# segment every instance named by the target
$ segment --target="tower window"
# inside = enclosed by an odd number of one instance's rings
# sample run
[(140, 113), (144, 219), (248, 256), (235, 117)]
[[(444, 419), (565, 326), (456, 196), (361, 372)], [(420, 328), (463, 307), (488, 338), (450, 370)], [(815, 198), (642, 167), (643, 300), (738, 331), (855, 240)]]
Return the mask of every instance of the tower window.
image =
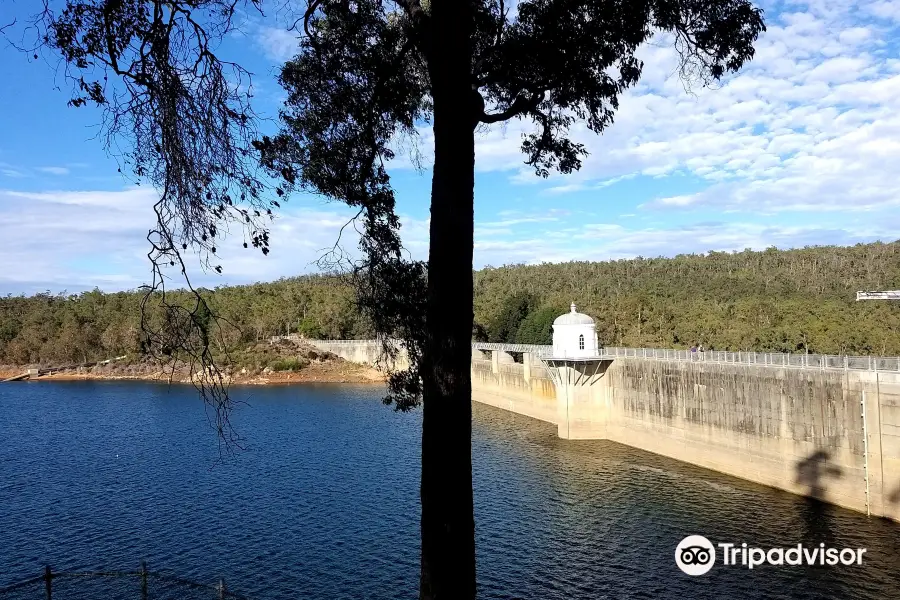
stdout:
[(583, 334), (579, 336), (579, 349), (584, 351), (585, 347), (585, 339)]

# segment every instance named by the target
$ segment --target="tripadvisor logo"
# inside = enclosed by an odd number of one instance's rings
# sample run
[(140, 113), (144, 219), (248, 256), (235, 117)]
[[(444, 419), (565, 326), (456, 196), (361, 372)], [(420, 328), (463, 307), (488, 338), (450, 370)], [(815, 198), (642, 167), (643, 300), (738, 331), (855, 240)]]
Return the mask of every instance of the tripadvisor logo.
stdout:
[[(826, 547), (824, 543), (811, 547), (805, 547), (801, 544), (786, 548), (775, 548), (765, 549), (749, 546), (745, 543), (739, 545), (732, 543), (718, 543), (718, 547), (721, 551), (721, 564), (725, 566), (741, 566), (751, 569), (763, 565), (789, 566), (810, 565), (835, 566), (839, 564), (846, 565), (861, 565), (863, 555), (867, 550), (863, 548), (845, 548), (841, 549)], [(675, 563), (685, 573), (692, 576), (702, 575), (710, 571), (716, 562), (717, 555), (716, 547), (705, 536), (692, 535), (683, 539), (675, 549)]]
[(703, 536), (697, 535), (692, 535), (683, 539), (676, 548), (675, 553), (675, 561), (679, 568), (688, 575), (696, 576), (705, 574), (715, 565), (716, 555), (714, 546), (708, 539)]

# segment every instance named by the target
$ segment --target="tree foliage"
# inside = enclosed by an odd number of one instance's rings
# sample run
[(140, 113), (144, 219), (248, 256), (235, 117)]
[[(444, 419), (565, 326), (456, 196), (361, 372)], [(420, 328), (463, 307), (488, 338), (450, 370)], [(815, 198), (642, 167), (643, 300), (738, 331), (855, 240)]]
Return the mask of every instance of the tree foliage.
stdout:
[[(472, 515), (469, 338), (472, 331), (471, 288), (474, 206), (474, 129), (515, 118), (532, 121), (535, 130), (523, 139), (524, 161), (545, 178), (553, 169), (567, 174), (579, 168), (586, 149), (569, 134), (579, 122), (597, 134), (611, 124), (621, 94), (639, 80), (643, 66), (634, 52), (658, 31), (668, 33), (682, 57), (682, 74), (705, 82), (735, 71), (753, 56), (753, 44), (763, 28), (762, 13), (747, 0), (524, 0), (510, 13), (502, 0), (309, 0), (296, 23), (304, 30), (296, 56), (281, 70), (280, 81), (288, 93), (278, 136), (252, 141), (264, 167), (287, 187), (307, 190), (359, 208), (363, 262), (354, 265), (359, 306), (379, 337), (398, 336), (406, 345), (411, 369), (391, 375), (389, 400), (401, 409), (412, 408), (423, 398), (422, 551), (421, 598), (473, 598), (475, 594), (474, 524)], [(253, 207), (265, 202), (260, 179), (246, 169), (252, 123), (238, 87), (228, 87), (223, 75), (225, 62), (214, 54), (210, 42), (228, 33), (238, 0), (68, 0), (60, 15), (44, 11), (45, 44), (61, 53), (67, 68), (77, 70), (75, 105), (88, 101), (112, 107), (111, 135), (128, 140), (135, 175), (148, 177), (161, 191), (157, 228), (150, 236), (154, 266), (167, 259), (173, 267), (189, 246), (216, 253), (205, 245), (233, 213), (231, 195), (237, 193)], [(388, 168), (397, 136), (414, 135), (421, 123), (433, 123), (435, 154), (431, 202), (430, 252), (427, 266), (404, 257)], [(168, 320), (194, 327), (190, 340), (203, 338), (204, 297), (196, 292), (193, 307), (169, 306)], [(124, 86), (124, 97), (113, 101), (90, 72), (113, 73)], [(205, 368), (209, 351), (190, 347)], [(264, 230), (253, 239), (268, 243)], [(252, 222), (245, 208), (236, 213)]]
[[(287, 183), (360, 208), (363, 224), (362, 248), (366, 259), (357, 267), (361, 303), (379, 334), (403, 338), (414, 359), (412, 373), (396, 374), (392, 384), (393, 400), (403, 409), (416, 404), (419, 393), (417, 368), (424, 344), (425, 267), (402, 257), (394, 197), (386, 166), (394, 157), (394, 141), (400, 136), (415, 137), (418, 124), (433, 119), (441, 50), (435, 47), (431, 4), (410, 0), (394, 3), (374, 0), (352, 3), (322, 0), (310, 2), (300, 21), (305, 32), (295, 57), (283, 67), (279, 80), (288, 93), (280, 134), (256, 143), (269, 170)], [(634, 51), (656, 31), (669, 32), (682, 57), (683, 74), (709, 81), (736, 70), (754, 54), (752, 44), (763, 27), (761, 13), (745, 0), (672, 0), (595, 2), (564, 0), (540, 0), (518, 3), (515, 18), (501, 0), (471, 2), (470, 74), (468, 101), (455, 108), (464, 123), (488, 125), (514, 118), (531, 120), (537, 129), (523, 140), (522, 151), (537, 174), (547, 177), (552, 169), (567, 173), (579, 168), (586, 148), (569, 137), (570, 126), (583, 120), (594, 133), (601, 133), (612, 121), (621, 93), (639, 80), (643, 66)]]
[[(321, 339), (371, 338), (372, 331), (356, 308), (352, 286), (344, 279), (328, 276), (306, 276), (269, 283), (198, 290), (217, 320), (198, 312), (197, 324), (171, 318), (163, 305), (153, 301), (145, 308), (143, 316), (154, 330), (169, 331), (168, 351), (174, 351), (181, 336), (199, 336), (192, 343), (203, 343), (199, 333), (205, 329), (208, 343), (216, 355), (277, 335), (295, 333)], [(23, 364), (64, 364), (104, 359), (125, 354), (142, 354), (141, 304), (145, 297), (141, 291), (106, 293), (95, 290), (79, 294), (40, 294), (29, 297), (9, 296), (0, 299), (0, 363)], [(169, 292), (168, 304), (191, 305), (194, 297), (189, 291)]]
[[(120, 165), (119, 171), (141, 183), (150, 183), (160, 194), (153, 208), (157, 222), (147, 234), (151, 281), (145, 288), (145, 303), (159, 303), (168, 318), (152, 328), (153, 318), (141, 319), (146, 336), (145, 347), (163, 357), (184, 356), (205, 375), (197, 389), (215, 411), (218, 431), (229, 431), (228, 416), (232, 404), (225, 383), (214, 362), (203, 324), (216, 319), (200, 293), (192, 288), (185, 259), (196, 253), (202, 267), (222, 271), (216, 260), (217, 246), (230, 226), (239, 228), (245, 243), (268, 254), (269, 235), (267, 221), (282, 189), (272, 190), (260, 173), (259, 162), (251, 144), (257, 137), (256, 118), (250, 105), (250, 75), (244, 68), (217, 55), (219, 45), (233, 29), (239, 3), (258, 8), (259, 0), (63, 0), (45, 3), (30, 25), (38, 37), (33, 48), (22, 48), (35, 57), (45, 50), (59, 56), (64, 79), (72, 85), (70, 107), (97, 106), (103, 114), (99, 136)], [(192, 302), (170, 299), (166, 286), (173, 274), (182, 279), (193, 296)], [(180, 352), (172, 352), (172, 345), (184, 344)]]
[(514, 342), (516, 335), (521, 323), (535, 307), (536, 300), (532, 294), (525, 292), (517, 292), (502, 299), (499, 312), (490, 320), (486, 329), (489, 342)]
[(159, 223), (150, 233), (151, 257), (160, 267), (175, 266), (183, 250), (199, 250), (205, 265), (222, 268), (209, 262), (216, 254), (216, 241), (230, 223), (243, 228), (252, 245), (267, 254), (269, 238), (264, 219), (277, 204), (259, 173), (258, 160), (250, 144), (256, 137), (256, 118), (250, 105), (250, 74), (238, 64), (218, 57), (216, 47), (232, 30), (238, 2), (231, 0), (66, 0), (56, 12), (48, 2), (34, 21), (39, 35), (38, 49), (48, 47), (62, 56), (66, 79), (72, 84), (71, 106), (95, 105), (103, 111), (102, 136), (106, 147), (119, 160), (124, 173), (159, 189), (161, 198), (154, 208)]
[[(890, 301), (855, 302), (855, 291), (862, 289), (895, 289), (900, 286), (900, 242), (839, 247), (820, 247), (785, 251), (773, 250), (599, 262), (577, 262), (482, 269), (475, 272), (475, 327), (472, 338), (488, 342), (483, 323), (496, 323), (509, 306), (520, 306), (522, 298), (532, 298), (528, 314), (501, 342), (550, 344), (550, 326), (572, 300), (596, 321), (600, 341), (606, 345), (682, 348), (702, 341), (707, 348), (730, 350), (900, 356), (900, 305)], [(103, 293), (96, 290), (75, 295), (8, 296), (0, 299), (0, 364), (68, 363), (140, 352), (140, 292)], [(322, 339), (371, 339), (375, 331), (356, 307), (352, 280), (321, 275), (283, 279), (275, 282), (201, 290), (211, 309), (230, 325), (211, 337), (213, 347), (236, 346), (291, 332)], [(190, 294), (182, 294), (181, 300), (190, 301)]]
[(555, 305), (541, 307), (529, 312), (521, 322), (515, 332), (514, 338), (506, 341), (522, 344), (552, 345), (552, 327), (554, 320), (567, 311), (560, 307)]
[(499, 313), (499, 299), (521, 293), (539, 293), (541, 304), (562, 307), (575, 300), (579, 310), (594, 317), (600, 342), (609, 346), (687, 348), (701, 341), (706, 347), (727, 350), (900, 355), (900, 306), (892, 302), (855, 302), (855, 291), (869, 289), (894, 289), (900, 285), (900, 242), (837, 247), (817, 247), (783, 251), (710, 252), (706, 255), (682, 255), (672, 258), (643, 258), (605, 262), (573, 262), (557, 264), (519, 265), (483, 269), (475, 273), (475, 318), (478, 323), (490, 323)]

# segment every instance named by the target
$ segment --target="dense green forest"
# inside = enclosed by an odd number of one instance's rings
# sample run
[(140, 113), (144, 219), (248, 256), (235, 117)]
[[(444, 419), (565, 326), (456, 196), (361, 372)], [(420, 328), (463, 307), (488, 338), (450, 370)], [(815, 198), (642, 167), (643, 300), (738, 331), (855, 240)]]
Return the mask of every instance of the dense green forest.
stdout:
[[(771, 250), (612, 261), (490, 267), (475, 272), (475, 339), (548, 344), (552, 320), (574, 301), (580, 310), (595, 318), (601, 343), (612, 346), (685, 348), (699, 341), (713, 349), (850, 354), (900, 355), (900, 304), (886, 301), (855, 302), (856, 290), (900, 288), (900, 242), (838, 247), (817, 247), (785, 251)], [(0, 299), (0, 362), (17, 364), (87, 361), (140, 351), (140, 292), (103, 293), (94, 291), (75, 295), (8, 296)], [(230, 332), (216, 343), (235, 346), (290, 332), (313, 338), (366, 338), (371, 330), (355, 310), (353, 289), (339, 276), (312, 275), (244, 286), (229, 286), (202, 291), (214, 312), (228, 320)]]

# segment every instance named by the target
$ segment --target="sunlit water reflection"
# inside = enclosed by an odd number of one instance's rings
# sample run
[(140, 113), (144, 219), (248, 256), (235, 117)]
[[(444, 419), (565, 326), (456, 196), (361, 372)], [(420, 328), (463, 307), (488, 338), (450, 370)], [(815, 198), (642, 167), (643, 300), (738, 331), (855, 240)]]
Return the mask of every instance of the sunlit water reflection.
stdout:
[[(38, 573), (48, 563), (58, 570), (110, 568), (134, 569), (144, 559), (151, 567), (211, 583), (224, 575), (231, 588), (258, 598), (417, 598), (418, 549), (418, 498), (420, 413), (398, 414), (380, 404), (376, 388), (356, 386), (314, 386), (239, 388), (239, 396), (249, 401), (233, 419), (248, 449), (220, 463), (214, 434), (192, 388), (118, 383), (27, 383), (0, 385), (0, 586)], [(479, 597), (540, 599), (663, 598), (900, 598), (898, 526), (608, 442), (559, 440), (551, 425), (476, 404), (473, 434)], [(763, 547), (815, 545), (868, 548), (863, 566), (742, 568), (717, 566), (708, 574), (694, 579), (681, 573), (674, 564), (674, 546), (688, 534), (702, 534), (715, 541)], [(80, 598), (76, 587), (64, 597)]]

